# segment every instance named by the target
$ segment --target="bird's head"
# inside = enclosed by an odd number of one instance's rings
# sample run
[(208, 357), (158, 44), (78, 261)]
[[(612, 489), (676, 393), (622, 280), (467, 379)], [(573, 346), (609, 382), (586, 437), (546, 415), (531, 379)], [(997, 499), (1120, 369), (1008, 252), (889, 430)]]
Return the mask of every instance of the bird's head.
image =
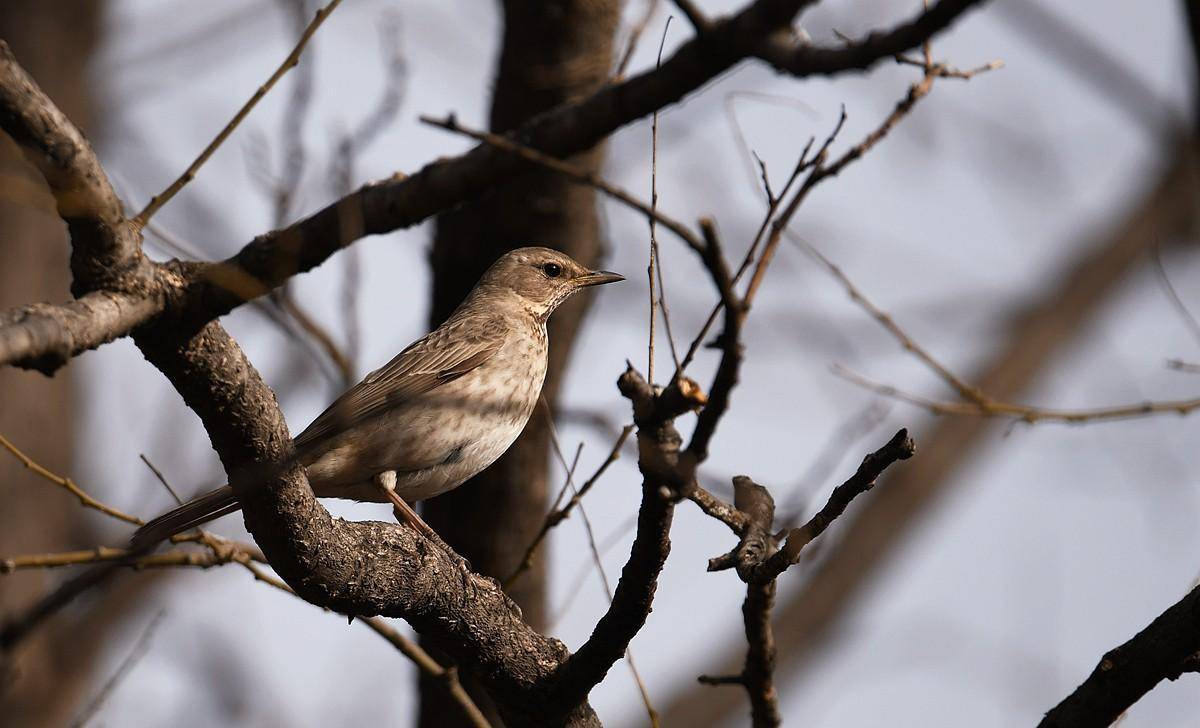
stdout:
[(584, 288), (624, 280), (624, 276), (606, 271), (592, 271), (565, 254), (555, 250), (539, 247), (527, 247), (510, 251), (497, 260), (483, 275), (479, 285), (509, 290), (525, 303), (534, 314), (544, 319), (572, 294)]

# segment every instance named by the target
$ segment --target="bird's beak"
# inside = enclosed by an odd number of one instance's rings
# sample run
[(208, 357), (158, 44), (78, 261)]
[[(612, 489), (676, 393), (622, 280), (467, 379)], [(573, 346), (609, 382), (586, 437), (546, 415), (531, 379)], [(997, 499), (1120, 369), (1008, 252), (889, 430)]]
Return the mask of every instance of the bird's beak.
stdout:
[(578, 287), (588, 287), (601, 285), (625, 280), (624, 276), (613, 272), (605, 271), (594, 271), (589, 273), (575, 278), (574, 281)]

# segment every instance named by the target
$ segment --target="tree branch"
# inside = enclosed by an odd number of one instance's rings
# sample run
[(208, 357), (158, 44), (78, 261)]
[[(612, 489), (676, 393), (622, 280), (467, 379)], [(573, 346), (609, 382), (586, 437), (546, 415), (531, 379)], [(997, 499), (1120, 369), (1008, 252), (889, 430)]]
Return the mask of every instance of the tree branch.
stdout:
[[(472, 573), (460, 557), (422, 539), (412, 529), (377, 522), (355, 523), (332, 518), (316, 500), (299, 468), (261, 482), (246, 482), (254, 464), (284, 461), (291, 441), (272, 394), (236, 344), (217, 323), (210, 323), (191, 339), (180, 341), (174, 332), (144, 331), (136, 339), (148, 359), (170, 379), (187, 404), (201, 417), (242, 504), (247, 526), (279, 575), (306, 601), (352, 616), (380, 615), (404, 619), (487, 686), (510, 726), (529, 724), (567, 651), (561, 643), (532, 631), (495, 581)], [(584, 704), (574, 709), (583, 713), (585, 724), (591, 710)]]
[(1176, 680), (1185, 672), (1196, 671), (1196, 656), (1200, 649), (1200, 587), (1196, 587), (1182, 599), (1164, 612), (1133, 638), (1105, 654), (1093, 672), (1074, 692), (1046, 714), (1039, 727), (1054, 728), (1062, 726), (1108, 726), (1163, 679)]
[(0, 313), (0, 365), (10, 364), (23, 368), (34, 369), (49, 375), (79, 354), (126, 335), (136, 326), (162, 311), (163, 303), (161, 298), (121, 292), (94, 291), (62, 305), (40, 303), (22, 306)]
[(644, 475), (636, 538), (607, 611), (601, 618), (588, 639), (563, 666), (549, 702), (553, 710), (561, 710), (585, 700), (588, 693), (623, 655), (650, 613), (658, 577), (670, 551), (669, 531), (673, 517), (680, 445), (682, 440), (673, 423), (674, 418), (686, 410), (671, 407), (631, 366), (618, 378), (618, 389), (632, 403), (639, 447), (639, 468)]
[[(433, 162), (409, 178), (401, 175), (367, 185), (289, 227), (259, 236), (229, 260), (213, 263), (177, 263), (151, 277), (139, 252), (139, 234), (120, 214), (120, 205), (82, 138), (39, 92), (6, 50), (0, 62), (0, 126), (19, 140), (62, 138), (67, 144), (32, 142), (43, 154), (35, 155), (55, 191), (77, 247), (87, 241), (91, 254), (78, 257), (87, 270), (76, 268), (77, 296), (99, 287), (140, 292), (162, 301), (133, 309), (107, 329), (80, 339), (91, 346), (124, 334), (171, 309), (193, 329), (278, 286), (297, 273), (312, 269), (337, 251), (361, 237), (407, 227), (479, 195), (525, 168), (530, 163), (484, 143), (458, 157)], [(767, 55), (795, 76), (856, 71), (921, 43), (980, 0), (943, 0), (914, 21), (860, 43), (832, 50), (804, 46), (787, 49), (786, 60), (761, 52), (766, 37), (773, 37), (814, 0), (757, 1), (731, 17), (714, 21), (706, 32), (686, 42), (661, 66), (541, 115), (516, 129), (510, 137), (524, 146), (550, 156), (563, 157), (588, 149), (617, 129), (680, 100), (749, 56)], [(41, 351), (83, 350), (58, 343), (44, 343)], [(29, 359), (22, 355), (16, 359), (0, 358), (0, 364)], [(53, 150), (71, 151), (56, 158)]]
[[(139, 233), (125, 221), (120, 201), (106, 177), (89, 143), (18, 63), (7, 44), (0, 39), (0, 127), (18, 144), (25, 156), (43, 175), (55, 199), (59, 215), (68, 225), (74, 250), (71, 267), (75, 277), (73, 292), (78, 297), (98, 284), (147, 297), (145, 279), (149, 264), (141, 255)], [(118, 323), (132, 327), (138, 316), (128, 316)], [(133, 312), (148, 318), (153, 312), (148, 308), (140, 308)], [(114, 327), (108, 340), (129, 331)], [(8, 338), (0, 333), (0, 340)]]

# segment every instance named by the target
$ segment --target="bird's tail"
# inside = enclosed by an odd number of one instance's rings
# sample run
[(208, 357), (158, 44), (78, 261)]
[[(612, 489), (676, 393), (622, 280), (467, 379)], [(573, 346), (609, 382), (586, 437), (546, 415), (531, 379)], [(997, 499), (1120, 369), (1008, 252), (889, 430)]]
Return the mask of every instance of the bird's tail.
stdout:
[(141, 527), (133, 534), (130, 543), (133, 550), (144, 549), (177, 534), (238, 510), (240, 506), (230, 486), (226, 485), (196, 498), (150, 521)]

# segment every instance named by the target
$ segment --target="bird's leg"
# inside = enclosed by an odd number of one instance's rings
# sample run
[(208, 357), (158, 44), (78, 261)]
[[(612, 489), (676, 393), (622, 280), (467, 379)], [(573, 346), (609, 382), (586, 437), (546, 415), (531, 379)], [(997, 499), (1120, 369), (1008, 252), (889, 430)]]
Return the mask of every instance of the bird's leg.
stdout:
[(407, 524), (429, 539), (438, 539), (435, 532), (425, 523), (406, 501), (396, 493), (397, 476), (395, 471), (387, 470), (374, 476), (374, 481), (376, 485), (393, 505), (397, 520)]

